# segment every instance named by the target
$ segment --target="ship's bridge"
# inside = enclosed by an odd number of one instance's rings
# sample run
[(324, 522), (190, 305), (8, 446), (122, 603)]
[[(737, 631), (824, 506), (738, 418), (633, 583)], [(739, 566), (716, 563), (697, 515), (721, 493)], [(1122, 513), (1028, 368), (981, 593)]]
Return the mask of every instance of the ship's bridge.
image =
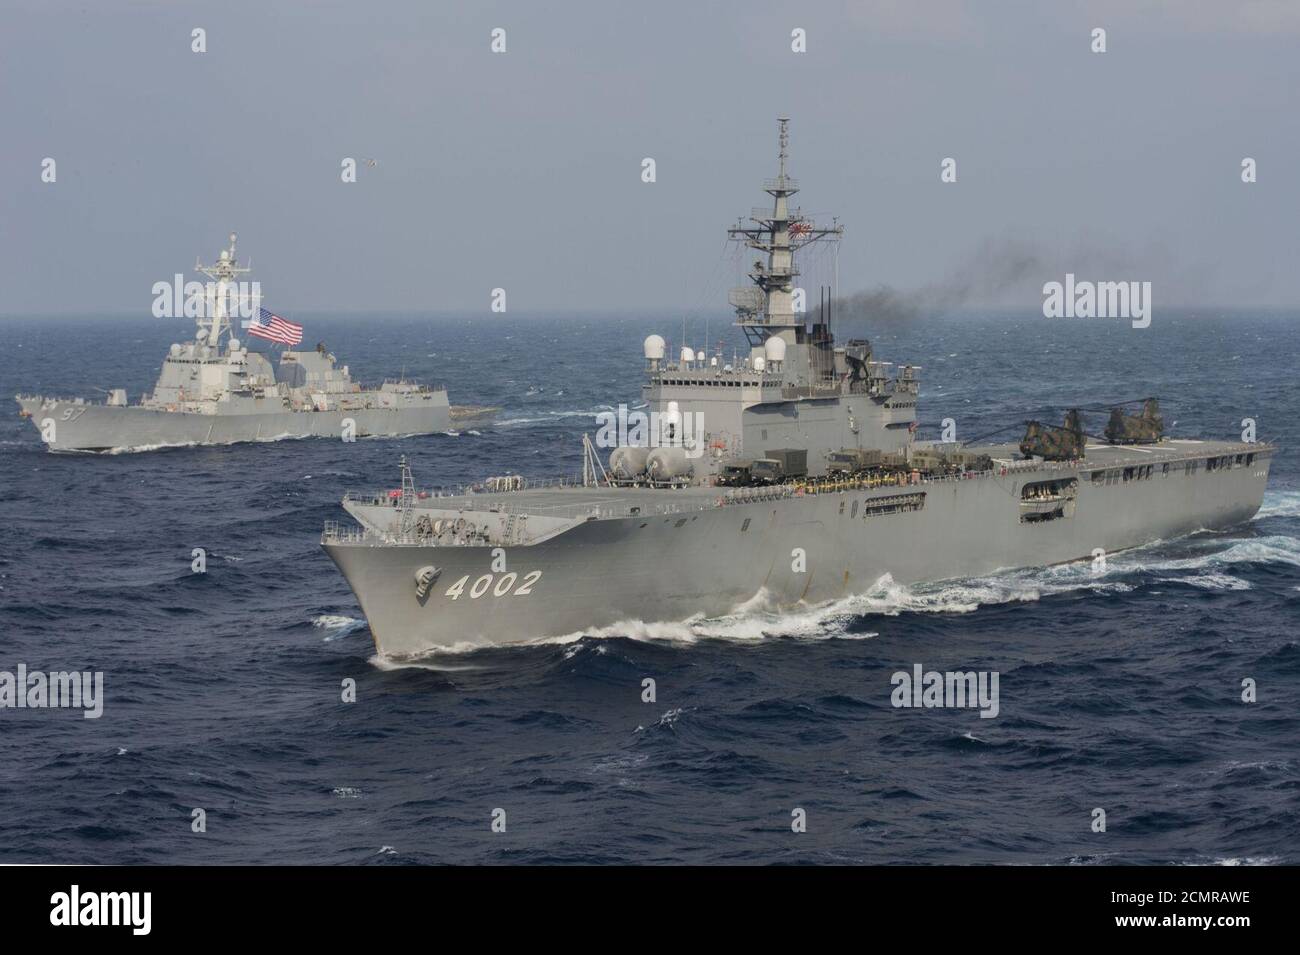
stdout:
[(737, 367), (730, 364), (707, 365), (696, 363), (669, 363), (650, 373), (648, 385), (662, 389), (678, 388), (695, 389), (757, 389), (763, 400), (775, 400), (780, 398), (780, 390), (786, 384), (782, 375), (766, 369), (755, 369), (747, 361)]

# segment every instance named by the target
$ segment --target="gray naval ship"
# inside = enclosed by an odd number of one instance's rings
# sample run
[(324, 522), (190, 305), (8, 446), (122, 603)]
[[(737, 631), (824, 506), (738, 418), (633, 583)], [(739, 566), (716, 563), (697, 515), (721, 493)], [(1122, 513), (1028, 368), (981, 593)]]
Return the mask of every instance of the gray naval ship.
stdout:
[(215, 445), (309, 437), (352, 437), (413, 435), (443, 432), (488, 422), (498, 409), (450, 406), (445, 388), (404, 381), (386, 381), (377, 388), (364, 388), (321, 344), (312, 350), (283, 349), (276, 365), (234, 337), (230, 304), (237, 300), (234, 282), (251, 268), (239, 265), (235, 253), (236, 235), (230, 235), (230, 248), (222, 250), (215, 265), (195, 267), (212, 281), (209, 305), (198, 317), (195, 340), (171, 345), (153, 391), (131, 405), (123, 388), (109, 390), (105, 401), (25, 395), (16, 396), (21, 416), (30, 418), (51, 451), (136, 451), (186, 445)]
[(347, 495), (343, 505), (360, 527), (327, 523), (321, 544), (352, 586), (380, 653), (394, 657), (580, 633), (633, 621), (666, 622), (724, 615), (742, 608), (776, 609), (833, 601), (868, 591), (886, 575), (904, 585), (1082, 560), (1205, 529), (1227, 528), (1249, 520), (1260, 507), (1274, 448), (1269, 444), (1169, 439), (1154, 400), (1135, 415), (1116, 407), (1103, 435), (1089, 438), (1077, 410), (1060, 426), (1030, 421), (1020, 444), (963, 445), (915, 441), (918, 367), (880, 362), (866, 340), (835, 344), (824, 308), (810, 324), (792, 310), (796, 253), (811, 241), (838, 241), (841, 228), (822, 228), (788, 203), (799, 187), (786, 173), (786, 121), (780, 120), (780, 174), (762, 186), (773, 200), (730, 234), (766, 255), (750, 273), (754, 284), (729, 296), (751, 351), (737, 363), (687, 348), (670, 358), (659, 335), (646, 338), (644, 398), (660, 416), (660, 447), (615, 447), (606, 466), (584, 438), (584, 477), (570, 484), (532, 486), (516, 474), (487, 479), (481, 486), (450, 494), (418, 492), (403, 460), (401, 487), (377, 494)]

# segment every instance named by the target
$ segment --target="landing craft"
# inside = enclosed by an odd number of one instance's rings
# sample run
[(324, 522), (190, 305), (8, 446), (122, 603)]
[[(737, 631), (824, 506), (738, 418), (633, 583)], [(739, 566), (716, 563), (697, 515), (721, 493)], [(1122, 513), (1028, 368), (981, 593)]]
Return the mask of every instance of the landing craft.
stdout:
[(20, 415), (31, 419), (50, 451), (101, 451), (150, 450), (166, 446), (215, 445), (309, 437), (351, 438), (427, 434), (487, 423), (499, 409), (450, 406), (445, 388), (403, 380), (386, 381), (377, 388), (363, 388), (321, 343), (313, 350), (284, 349), (276, 365), (235, 338), (230, 307), (237, 278), (250, 270), (237, 262), (234, 233), (228, 249), (222, 250), (215, 265), (196, 267), (213, 281), (209, 306), (199, 311), (194, 341), (170, 345), (154, 390), (131, 406), (124, 389), (111, 389), (105, 402), (31, 395), (16, 395)]
[(840, 240), (842, 226), (822, 227), (788, 202), (800, 187), (787, 173), (787, 120), (781, 119), (778, 175), (762, 184), (771, 201), (729, 234), (764, 255), (749, 273), (753, 284), (729, 295), (751, 351), (739, 362), (692, 350), (670, 360), (659, 335), (646, 338), (644, 398), (652, 411), (690, 413), (703, 421), (702, 433), (676, 447), (614, 448), (607, 469), (587, 441), (582, 482), (534, 485), (513, 474), (458, 493), (419, 495), (404, 461), (398, 494), (349, 494), (342, 503), (360, 527), (327, 523), (321, 543), (355, 592), (380, 653), (403, 658), (459, 646), (507, 644), (642, 621), (653, 623), (723, 615), (758, 600), (776, 609), (827, 602), (867, 591), (886, 574), (903, 585), (1068, 562), (1249, 520), (1260, 507), (1275, 447), (1266, 444), (1168, 439), (1160, 435), (1141, 445), (1088, 440), (1077, 412), (1060, 428), (1031, 428), (1021, 444), (965, 445), (915, 441), (919, 367), (905, 364), (895, 374), (862, 339), (836, 345), (825, 308), (810, 325), (792, 308), (796, 255), (807, 243)]

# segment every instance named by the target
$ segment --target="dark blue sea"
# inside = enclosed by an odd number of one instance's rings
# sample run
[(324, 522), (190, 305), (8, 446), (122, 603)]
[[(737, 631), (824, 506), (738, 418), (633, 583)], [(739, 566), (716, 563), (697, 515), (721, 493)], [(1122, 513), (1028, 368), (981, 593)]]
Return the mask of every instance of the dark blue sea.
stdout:
[[(879, 358), (922, 364), (922, 437), (946, 416), (969, 438), (1062, 410), (1158, 395), (1174, 437), (1239, 437), (1244, 417), (1280, 446), (1263, 510), (1247, 527), (1168, 541), (1112, 558), (1101, 577), (1075, 566), (906, 589), (886, 580), (855, 600), (784, 616), (755, 613), (507, 649), (448, 654), (404, 666), (378, 659), (356, 601), (317, 543), (325, 520), (347, 520), (338, 502), (346, 489), (395, 487), (402, 454), (422, 485), (459, 483), (513, 470), (537, 477), (578, 471), (581, 438), (599, 411), (640, 401), (641, 338), (654, 331), (680, 345), (680, 317), (299, 317), (367, 382), (404, 374), (449, 385), (454, 402), (502, 406), (499, 423), (480, 431), (397, 440), (316, 440), (101, 456), (48, 454), (12, 403), (0, 426), (0, 669), (103, 671), (105, 708), (97, 721), (67, 709), (0, 709), (0, 863), (761, 863), (1270, 864), (1300, 863), (1300, 314), (1163, 310), (1145, 331), (1120, 322), (974, 313), (839, 330), (873, 339)], [(168, 344), (186, 333), (172, 320), (74, 317), (0, 320), (0, 391), (97, 396), (94, 387), (149, 390)], [(890, 675), (918, 663), (935, 670), (998, 670), (1001, 711), (892, 708)], [(669, 554), (644, 554), (647, 587)], [(190, 573), (193, 548), (207, 549), (208, 573)], [(657, 681), (657, 701), (641, 702), (644, 677)], [(791, 831), (793, 809), (806, 810), (807, 832)], [(1258, 702), (1241, 701), (1244, 679), (1256, 681)], [(341, 702), (341, 684), (356, 680), (357, 702)], [(1106, 832), (1092, 832), (1093, 809), (1106, 810)], [(194, 809), (205, 810), (206, 832), (191, 831)], [(704, 341), (703, 321), (690, 322), (691, 345)], [(490, 828), (496, 808), (506, 810), (506, 832)], [(707, 333), (731, 335), (720, 316)]]

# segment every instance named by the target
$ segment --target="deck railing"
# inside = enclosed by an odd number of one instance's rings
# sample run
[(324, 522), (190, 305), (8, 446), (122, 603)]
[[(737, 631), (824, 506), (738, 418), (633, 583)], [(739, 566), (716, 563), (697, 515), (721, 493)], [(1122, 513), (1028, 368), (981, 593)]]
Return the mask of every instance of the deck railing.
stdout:
[[(716, 494), (671, 495), (666, 488), (664, 500), (630, 503), (628, 498), (609, 503), (544, 504), (530, 498), (509, 500), (516, 490), (488, 491), (481, 485), (460, 486), (451, 494), (446, 487), (427, 493), (423, 500), (434, 502), (445, 500), (447, 510), (570, 519), (609, 519), (642, 516), (649, 517), (701, 512), (717, 508), (805, 496), (879, 490), (883, 491), (1001, 477), (1070, 471), (1081, 477), (1093, 471), (1123, 467), (1140, 459), (1127, 457), (1097, 465), (1087, 460), (1055, 462), (1037, 461), (1013, 461), (982, 471), (969, 470), (939, 475), (914, 476), (909, 472), (895, 472), (895, 478), (859, 477), (840, 480), (794, 481), (775, 485), (737, 488), (715, 487)], [(406, 543), (429, 542), (410, 535), (383, 534), (358, 528), (341, 528), (337, 521), (327, 521), (321, 542), (378, 543)], [(563, 478), (546, 480), (527, 480), (517, 490), (583, 488), (581, 480)], [(347, 492), (344, 501), (388, 505), (394, 503), (386, 492), (363, 494)], [(1257, 443), (1249, 446), (1255, 454), (1274, 450), (1272, 443)], [(1197, 459), (1205, 455), (1183, 454), (1168, 463)], [(395, 520), (399, 509), (392, 507)]]

